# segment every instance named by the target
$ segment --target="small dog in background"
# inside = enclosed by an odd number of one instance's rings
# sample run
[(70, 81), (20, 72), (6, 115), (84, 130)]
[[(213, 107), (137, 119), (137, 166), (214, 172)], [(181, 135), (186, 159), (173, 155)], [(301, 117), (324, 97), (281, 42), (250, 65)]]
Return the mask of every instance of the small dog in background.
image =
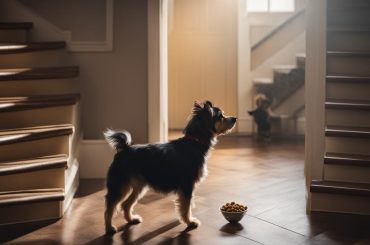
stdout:
[(118, 131), (108, 130), (104, 133), (107, 141), (117, 152), (108, 171), (107, 178), (107, 193), (105, 197), (106, 204), (105, 217), (105, 228), (107, 233), (115, 232), (116, 228), (112, 224), (112, 218), (114, 211), (119, 203), (123, 211), (124, 217), (129, 223), (138, 223), (142, 222), (142, 218), (138, 215), (133, 215), (133, 208), (136, 203), (145, 193), (148, 186), (159, 192), (164, 193), (168, 193), (175, 192), (178, 196), (177, 202), (180, 219), (186, 223), (189, 228), (196, 228), (200, 223), (197, 219), (192, 216), (191, 209), (191, 203), (195, 184), (207, 175), (206, 162), (206, 157), (209, 151), (216, 142), (216, 137), (232, 130), (236, 123), (236, 117), (226, 117), (220, 109), (215, 107), (208, 100), (203, 103), (195, 102), (190, 120), (184, 130), (184, 137), (162, 144), (131, 145), (131, 135), (126, 131)]
[(266, 95), (262, 94), (258, 94), (255, 99), (257, 108), (256, 109), (252, 111), (248, 111), (249, 115), (251, 115), (254, 119), (257, 125), (257, 140), (260, 142), (268, 143), (271, 139), (271, 111), (270, 113), (271, 100)]

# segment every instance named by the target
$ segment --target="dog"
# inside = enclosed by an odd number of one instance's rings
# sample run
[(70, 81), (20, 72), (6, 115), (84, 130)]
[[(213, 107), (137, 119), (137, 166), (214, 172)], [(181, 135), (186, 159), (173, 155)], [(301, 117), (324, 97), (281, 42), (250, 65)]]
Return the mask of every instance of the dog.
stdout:
[(195, 101), (190, 118), (183, 132), (184, 137), (161, 144), (131, 145), (131, 135), (126, 131), (119, 131), (107, 130), (104, 134), (107, 141), (117, 152), (108, 171), (106, 184), (107, 192), (105, 199), (106, 206), (105, 213), (105, 225), (106, 233), (113, 233), (117, 231), (112, 224), (112, 217), (117, 205), (120, 203), (124, 217), (128, 223), (135, 224), (142, 222), (142, 217), (133, 214), (133, 209), (138, 200), (144, 195), (148, 187), (165, 194), (176, 193), (178, 197), (177, 202), (179, 217), (189, 228), (197, 228), (201, 222), (192, 216), (191, 209), (192, 198), (195, 184), (201, 181), (207, 174), (206, 159), (209, 152), (217, 142), (217, 136), (225, 134), (232, 130), (238, 118), (225, 116), (222, 110), (215, 106), (208, 100), (203, 103)]
[(271, 110), (270, 112), (271, 100), (266, 95), (262, 94), (258, 94), (255, 99), (257, 107), (258, 108), (252, 111), (248, 111), (249, 115), (253, 116), (254, 119), (257, 125), (257, 140), (263, 142), (267, 143), (270, 141), (271, 137)]

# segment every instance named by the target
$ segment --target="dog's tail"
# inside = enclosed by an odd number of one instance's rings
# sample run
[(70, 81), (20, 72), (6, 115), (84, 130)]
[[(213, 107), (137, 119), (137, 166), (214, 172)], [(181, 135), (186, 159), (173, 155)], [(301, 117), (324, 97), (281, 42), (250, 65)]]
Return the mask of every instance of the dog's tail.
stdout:
[(120, 151), (126, 148), (131, 145), (131, 135), (128, 131), (122, 130), (124, 131), (115, 131), (111, 129), (107, 129), (104, 133), (105, 138), (107, 142), (108, 142), (110, 146), (118, 151)]

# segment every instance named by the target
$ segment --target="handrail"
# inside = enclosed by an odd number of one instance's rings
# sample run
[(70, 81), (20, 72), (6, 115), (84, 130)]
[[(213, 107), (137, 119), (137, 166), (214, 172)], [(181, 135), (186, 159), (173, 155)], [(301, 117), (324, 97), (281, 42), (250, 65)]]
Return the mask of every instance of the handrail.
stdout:
[(251, 49), (252, 51), (256, 49), (264, 43), (274, 35), (280, 30), (286, 26), (291, 22), (300, 16), (304, 13), (305, 13), (305, 8), (302, 9), (298, 11), (286, 20), (279, 25), (266, 35), (259, 41), (251, 47)]

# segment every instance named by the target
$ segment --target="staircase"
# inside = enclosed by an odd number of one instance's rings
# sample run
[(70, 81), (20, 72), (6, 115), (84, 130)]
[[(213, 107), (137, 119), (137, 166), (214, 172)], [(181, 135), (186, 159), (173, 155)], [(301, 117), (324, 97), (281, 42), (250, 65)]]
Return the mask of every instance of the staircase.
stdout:
[(16, 23), (0, 22), (0, 225), (60, 218), (71, 202), (78, 186), (78, 144), (81, 134), (79, 126), (79, 104), (80, 98), (78, 86), (76, 80), (80, 69), (76, 66), (65, 66), (67, 59), (65, 42), (32, 42), (28, 38), (28, 34), (32, 29), (33, 23)]
[(304, 109), (304, 95), (305, 65), (305, 54), (296, 54), (296, 64), (292, 65), (277, 65), (273, 67), (273, 79), (267, 78), (256, 78), (252, 80), (255, 88), (256, 93), (262, 93), (268, 96), (272, 101), (271, 109), (273, 114), (272, 119), (272, 135), (276, 137), (288, 137), (297, 135), (296, 128), (297, 127), (296, 123)]
[(313, 179), (310, 186), (311, 198), (311, 209), (315, 211), (326, 211), (365, 214), (370, 215), (370, 67), (370, 15), (370, 2), (365, 0), (352, 1), (338, 0), (327, 0), (327, 20), (326, 91), (325, 114), (326, 119), (325, 138), (325, 150), (322, 179)]

